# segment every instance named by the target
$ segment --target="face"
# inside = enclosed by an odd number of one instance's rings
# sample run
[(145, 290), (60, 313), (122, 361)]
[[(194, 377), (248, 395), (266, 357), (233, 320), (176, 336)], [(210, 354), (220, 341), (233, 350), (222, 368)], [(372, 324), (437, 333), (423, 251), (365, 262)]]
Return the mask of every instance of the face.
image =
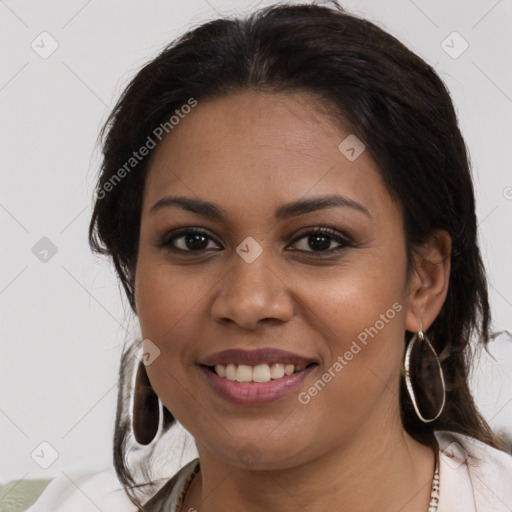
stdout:
[[(338, 148), (351, 132), (333, 123), (313, 97), (304, 93), (287, 95), (246, 92), (200, 103), (167, 135), (153, 155), (144, 189), (139, 250), (135, 284), (136, 305), (143, 337), (159, 348), (160, 354), (146, 369), (153, 388), (167, 408), (194, 437), (199, 450), (230, 464), (242, 467), (250, 455), (255, 468), (272, 469), (291, 467), (347, 445), (356, 436), (368, 436), (378, 441), (381, 430), (399, 419), (398, 384), (404, 349), (404, 322), (407, 306), (408, 282), (402, 212), (389, 194), (368, 151), (350, 151), (350, 140)], [(280, 366), (274, 366), (270, 383), (237, 382), (215, 374), (204, 365), (218, 352), (232, 349), (251, 352), (260, 349), (280, 349), (315, 363), (289, 376), (279, 378)], [(174, 196), (212, 203), (225, 215), (216, 218), (161, 199)], [(329, 207), (283, 209), (283, 204), (341, 195)], [(262, 356), (271, 369), (280, 355), (268, 352)], [(268, 378), (263, 361), (255, 359), (248, 367), (261, 366), (258, 375)], [(235, 367), (235, 379), (247, 374)]]

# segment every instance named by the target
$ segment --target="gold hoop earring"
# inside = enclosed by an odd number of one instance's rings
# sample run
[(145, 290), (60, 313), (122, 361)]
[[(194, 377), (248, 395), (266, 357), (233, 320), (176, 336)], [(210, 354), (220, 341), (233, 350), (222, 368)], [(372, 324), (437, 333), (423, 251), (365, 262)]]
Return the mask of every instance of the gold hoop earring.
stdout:
[[(405, 379), (407, 390), (418, 418), (425, 423), (429, 423), (437, 419), (441, 414), (444, 408), (446, 399), (446, 390), (443, 372), (439, 359), (432, 345), (421, 329), (411, 340), (406, 350), (404, 367), (405, 371)], [(438, 411), (432, 418), (425, 418), (420, 411), (418, 405), (418, 400), (428, 408), (427, 415), (432, 415), (436, 410), (435, 404), (439, 402), (440, 395), (442, 395), (441, 406), (437, 407)], [(441, 385), (440, 389), (432, 384), (432, 372), (438, 370)], [(417, 384), (417, 391), (414, 390), (413, 381)], [(413, 350), (416, 344), (416, 348), (413, 356)], [(419, 338), (419, 343), (415, 343)]]

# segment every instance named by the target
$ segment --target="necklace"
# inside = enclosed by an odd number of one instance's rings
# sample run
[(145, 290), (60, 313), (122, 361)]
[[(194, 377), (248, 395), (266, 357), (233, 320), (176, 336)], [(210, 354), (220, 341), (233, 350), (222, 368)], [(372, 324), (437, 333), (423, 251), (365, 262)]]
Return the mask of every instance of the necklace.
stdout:
[(439, 458), (440, 457), (436, 456), (436, 462), (433, 481), (432, 482), (431, 493), (431, 497), (429, 505), (428, 512), (435, 512), (438, 510), (438, 506), (440, 497), (439, 486)]

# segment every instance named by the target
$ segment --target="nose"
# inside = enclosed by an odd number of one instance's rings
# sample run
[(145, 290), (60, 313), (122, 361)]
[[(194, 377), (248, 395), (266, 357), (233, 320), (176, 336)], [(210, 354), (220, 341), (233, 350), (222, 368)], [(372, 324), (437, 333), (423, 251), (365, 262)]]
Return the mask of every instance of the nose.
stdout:
[(255, 261), (248, 263), (237, 254), (234, 254), (232, 267), (222, 276), (218, 292), (212, 304), (212, 316), (214, 320), (226, 323), (232, 322), (247, 330), (256, 330), (261, 323), (279, 323), (288, 321), (293, 317), (294, 307), (288, 285), (285, 281), (285, 276), (279, 275), (279, 271), (272, 267), (271, 255), (267, 258), (264, 251)]

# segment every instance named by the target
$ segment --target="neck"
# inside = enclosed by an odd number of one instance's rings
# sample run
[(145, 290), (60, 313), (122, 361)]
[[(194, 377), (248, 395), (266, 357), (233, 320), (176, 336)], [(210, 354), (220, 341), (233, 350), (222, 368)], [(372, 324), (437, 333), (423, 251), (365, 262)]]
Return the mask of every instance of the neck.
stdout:
[(373, 428), (371, 433), (359, 431), (346, 443), (313, 460), (290, 468), (277, 470), (256, 470), (241, 469), (219, 459), (201, 445), (197, 445), (202, 467), (189, 488), (181, 511), (196, 510), (203, 512), (217, 512), (227, 510), (244, 510), (244, 512), (279, 511), (283, 510), (317, 512), (328, 510), (356, 510), (360, 512), (388, 511), (413, 512), (427, 512), (435, 464), (435, 456), (432, 450), (411, 438), (399, 424), (396, 429)]

